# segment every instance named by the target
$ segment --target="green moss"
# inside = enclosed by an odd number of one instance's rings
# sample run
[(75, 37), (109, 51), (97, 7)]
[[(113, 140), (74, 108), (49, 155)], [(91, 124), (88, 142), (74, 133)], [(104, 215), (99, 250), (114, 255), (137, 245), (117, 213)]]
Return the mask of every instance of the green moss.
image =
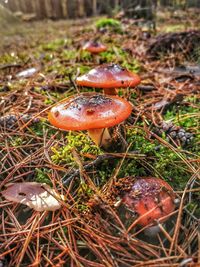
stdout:
[(37, 135), (37, 136), (42, 137), (47, 134), (48, 137), (52, 137), (51, 136), (56, 133), (56, 129), (52, 128), (49, 127), (49, 124), (48, 124), (46, 119), (40, 119), (40, 121), (34, 124), (29, 127), (30, 131)]
[(81, 182), (78, 192), (78, 196), (82, 196), (83, 194), (84, 198), (86, 196), (91, 197), (93, 195), (93, 191), (92, 190), (86, 183), (82, 182)]
[[(159, 143), (158, 141), (153, 139), (152, 140), (148, 140), (143, 130), (138, 128), (131, 128), (127, 130), (127, 139), (128, 143), (132, 143), (129, 151), (138, 151), (143, 154), (146, 154), (146, 158), (144, 160), (130, 159), (126, 159), (123, 164), (120, 170), (119, 177), (130, 175), (137, 176), (146, 176), (150, 175), (164, 178), (172, 184), (174, 188), (179, 188), (183, 189), (191, 174), (184, 162), (177, 153)], [(186, 157), (186, 155), (182, 153), (181, 156)]]
[(141, 67), (140, 68), (140, 64), (136, 59), (132, 59), (132, 60), (128, 62), (129, 61), (124, 60), (121, 65), (125, 68), (136, 73), (137, 73), (139, 72)]
[(88, 205), (87, 205), (83, 203), (79, 203), (76, 205), (77, 209), (81, 212), (85, 212), (90, 210), (89, 209)]
[(80, 71), (80, 75), (84, 74), (90, 70), (91, 68), (91, 67), (83, 65), (79, 65), (76, 67), (78, 67)]
[(28, 61), (29, 57), (27, 53), (25, 52), (15, 53), (17, 52), (13, 52), (9, 53), (6, 53), (0, 57), (0, 64), (23, 64), (23, 63)]
[(50, 172), (51, 171), (45, 168), (40, 168), (42, 169), (36, 168), (35, 171), (35, 181), (41, 183), (45, 183), (51, 186), (52, 185), (51, 180), (50, 180), (48, 175)]
[(115, 62), (116, 63), (120, 64), (121, 66), (126, 68), (130, 70), (131, 71), (138, 72), (140, 69), (140, 64), (137, 59), (131, 58), (130, 60), (130, 55), (126, 52), (121, 49), (122, 48), (113, 47), (102, 53), (101, 54), (101, 61), (105, 63)]
[[(127, 129), (126, 139), (128, 144), (131, 144), (130, 151), (136, 151), (146, 155), (146, 159), (125, 159), (118, 174), (118, 177), (122, 177), (131, 175), (134, 176), (154, 176), (163, 178), (169, 182), (174, 189), (180, 190), (184, 188), (188, 180), (191, 176), (191, 172), (188, 167), (182, 159), (182, 157), (189, 161), (193, 159), (196, 159), (199, 153), (199, 149), (196, 143), (198, 143), (199, 134), (195, 133), (194, 142), (188, 147), (186, 152), (183, 151), (175, 152), (169, 147), (162, 145), (158, 140), (148, 137), (143, 129), (143, 123), (138, 122), (136, 127)], [(165, 115), (165, 118), (172, 119), (176, 124), (181, 126), (188, 130), (192, 130), (193, 128), (198, 129), (199, 125), (198, 119), (196, 117), (191, 119), (193, 113), (197, 114), (196, 108), (189, 106), (181, 106), (179, 110), (184, 119), (179, 122), (176, 107), (171, 107)], [(94, 178), (97, 182), (95, 183), (102, 185), (113, 175), (113, 171), (116, 165), (119, 161), (117, 158), (110, 167), (106, 161), (99, 166)], [(191, 98), (186, 98), (185, 101), (195, 104), (198, 99), (194, 96)], [(165, 133), (162, 137), (166, 141), (167, 141)], [(189, 154), (187, 152), (193, 152)]]
[(90, 52), (86, 51), (82, 50), (84, 51), (81, 51), (80, 56), (80, 60), (84, 61), (91, 62), (93, 58), (92, 54)]
[(9, 54), (7, 53), (5, 54), (0, 57), (0, 63), (2, 64), (6, 64), (13, 63), (11, 64), (19, 63), (19, 59), (15, 53), (11, 53)]
[(76, 149), (77, 152), (81, 154), (82, 159), (84, 159), (84, 154), (98, 155), (99, 154), (103, 152), (92, 142), (92, 141), (87, 135), (87, 134), (76, 132), (69, 132), (66, 137), (66, 146), (62, 146), (62, 147), (55, 146), (51, 148), (53, 153), (51, 157), (52, 161), (57, 164), (66, 163), (73, 163), (74, 159), (72, 153), (72, 149)]
[(61, 48), (62, 48), (67, 45), (71, 44), (71, 40), (69, 39), (58, 39), (54, 40), (50, 42), (43, 44), (39, 47), (40, 50), (47, 51), (55, 51)]
[(46, 98), (44, 101), (44, 102), (46, 105), (50, 105), (54, 104), (54, 101), (50, 98)]
[(62, 64), (58, 58), (54, 58), (56, 59), (51, 60), (51, 64), (46, 65), (45, 68), (45, 72), (48, 73), (53, 73), (56, 77), (56, 75), (63, 76), (67, 76), (75, 70), (71, 67), (66, 67), (63, 63)]
[(103, 185), (112, 177), (115, 172), (115, 169), (119, 161), (120, 160), (116, 159), (111, 161), (106, 160), (99, 166), (98, 167), (96, 174), (95, 181), (96, 185), (101, 187)]
[(44, 63), (48, 62), (52, 62), (53, 58), (54, 58), (54, 54), (49, 52), (46, 52), (44, 55), (43, 59), (41, 59), (45, 62)]
[(122, 32), (122, 26), (120, 22), (121, 21), (115, 20), (117, 19), (107, 18), (101, 18), (103, 19), (99, 19), (96, 23), (96, 25), (97, 29), (104, 28), (108, 28), (116, 32)]
[(113, 50), (114, 49), (109, 48), (111, 49), (109, 49), (106, 51), (101, 53), (101, 58), (102, 62), (107, 63), (113, 62), (116, 61), (116, 55)]
[(134, 177), (139, 176), (146, 176), (146, 172), (145, 168), (138, 164), (139, 163), (135, 160), (131, 159), (132, 160), (125, 160), (122, 166), (118, 175), (119, 177), (134, 176)]
[(46, 105), (50, 105), (55, 104), (55, 102), (59, 101), (65, 98), (70, 96), (73, 92), (70, 92), (70, 90), (65, 93), (62, 94), (54, 91), (55, 90), (47, 89), (48, 90), (44, 89), (43, 91), (42, 87), (38, 88), (35, 90), (40, 93), (42, 95), (46, 96), (45, 101), (44, 99), (44, 104)]
[(198, 126), (200, 121), (199, 110), (200, 109), (194, 108), (191, 106), (186, 107), (188, 106), (178, 108), (175, 106), (174, 106), (166, 112), (165, 116), (165, 120), (171, 120), (175, 123), (186, 129), (190, 129)]
[(76, 49), (64, 49), (61, 54), (62, 55), (60, 55), (62, 59), (67, 61), (76, 60), (76, 59), (78, 55), (78, 53)]
[(18, 136), (14, 137), (13, 136), (11, 143), (12, 146), (16, 147), (20, 146), (24, 143), (23, 138), (22, 138)]

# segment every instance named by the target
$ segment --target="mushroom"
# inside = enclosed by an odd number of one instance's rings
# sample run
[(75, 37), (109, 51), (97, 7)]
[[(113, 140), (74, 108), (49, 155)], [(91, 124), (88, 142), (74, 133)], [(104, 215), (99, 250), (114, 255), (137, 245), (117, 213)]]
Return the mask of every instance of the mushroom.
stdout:
[(140, 83), (140, 77), (136, 74), (131, 72), (124, 68), (123, 68), (117, 64), (109, 63), (111, 64), (104, 64), (97, 67), (89, 71), (88, 73), (81, 76), (76, 79), (77, 84), (81, 86), (99, 88), (103, 88), (105, 94), (112, 95), (116, 95), (117, 93), (115, 88), (121, 88), (134, 87)]
[(42, 183), (44, 184), (33, 182), (25, 182), (21, 183), (17, 183), (11, 184), (8, 188), (1, 192), (1, 193), (7, 200), (19, 203), (24, 204), (36, 210), (37, 211), (54, 211), (60, 208), (61, 206), (60, 202), (56, 199), (63, 199), (64, 197), (65, 196), (61, 195), (58, 194), (46, 184)]
[(86, 43), (85, 44), (82, 49), (87, 51), (91, 53), (92, 54), (98, 54), (107, 50), (107, 47), (99, 42), (95, 41), (90, 41)]
[(111, 137), (107, 128), (107, 127), (111, 127), (125, 120), (130, 114), (132, 110), (132, 105), (127, 101), (117, 96), (106, 96), (101, 94), (91, 93), (86, 93), (78, 95), (69, 98), (57, 104), (53, 107), (49, 113), (48, 117), (51, 124), (60, 129), (67, 130), (87, 130), (89, 135), (96, 145), (101, 146), (105, 148), (108, 147), (111, 142)]
[(129, 185), (128, 189), (123, 192), (122, 189), (122, 203), (130, 210), (135, 212), (138, 216), (138, 224), (142, 226), (146, 226), (150, 224), (154, 224), (156, 219), (162, 222), (166, 220), (168, 216), (174, 211), (175, 207), (174, 201), (175, 199), (175, 195), (170, 185), (165, 181), (157, 178), (151, 177), (132, 179), (134, 178), (130, 177)]

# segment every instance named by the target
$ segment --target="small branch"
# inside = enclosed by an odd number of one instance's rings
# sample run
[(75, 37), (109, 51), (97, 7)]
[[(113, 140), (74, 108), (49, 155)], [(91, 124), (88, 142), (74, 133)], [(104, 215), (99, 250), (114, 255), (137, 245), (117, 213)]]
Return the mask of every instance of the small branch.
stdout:
[(80, 93), (80, 91), (77, 86), (73, 79), (72, 80), (72, 75), (70, 74), (68, 75), (70, 82), (74, 88), (77, 92), (78, 93)]
[(22, 65), (18, 63), (19, 64), (14, 63), (12, 64), (8, 64), (0, 65), (0, 70), (1, 70), (14, 67), (20, 68)]

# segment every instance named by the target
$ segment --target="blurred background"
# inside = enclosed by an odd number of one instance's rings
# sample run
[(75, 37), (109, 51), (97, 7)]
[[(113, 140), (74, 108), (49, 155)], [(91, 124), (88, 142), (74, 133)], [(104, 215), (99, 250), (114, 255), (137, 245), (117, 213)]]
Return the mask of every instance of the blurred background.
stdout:
[(156, 7), (167, 7), (172, 10), (181, 9), (185, 9), (193, 7), (200, 7), (200, 1), (198, 0), (154, 0), (109, 0), (105, 1), (99, 0), (75, 0), (71, 1), (67, 0), (2, 0), (0, 1), (1, 7), (1, 18), (6, 11), (5, 8), (12, 12), (16, 16), (21, 18), (24, 20), (35, 20), (48, 18), (51, 19), (63, 19), (65, 18), (70, 19), (87, 17), (99, 15), (103, 14), (114, 15), (119, 11), (121, 11), (125, 14), (130, 17), (137, 18), (142, 17), (153, 18), (155, 11)]

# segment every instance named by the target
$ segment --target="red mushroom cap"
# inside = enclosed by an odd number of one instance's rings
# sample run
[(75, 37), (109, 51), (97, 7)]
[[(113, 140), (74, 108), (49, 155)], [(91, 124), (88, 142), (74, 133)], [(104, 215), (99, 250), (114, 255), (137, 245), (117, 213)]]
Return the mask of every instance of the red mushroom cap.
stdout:
[(141, 80), (139, 76), (138, 75), (127, 70), (116, 64), (103, 64), (91, 70), (86, 74), (81, 76), (76, 79), (77, 84), (81, 86), (91, 87), (98, 88), (116, 88), (133, 87), (139, 84)]
[(99, 129), (104, 128), (111, 127), (121, 122), (127, 118), (130, 114), (132, 110), (131, 104), (127, 101), (117, 96), (107, 96), (99, 94), (89, 93), (85, 93), (69, 98), (65, 100), (53, 107), (49, 113), (49, 119), (50, 123), (59, 128), (65, 130), (80, 130)]
[(98, 42), (92, 41), (87, 42), (85, 45), (84, 45), (82, 49), (87, 51), (93, 54), (97, 54), (103, 52), (107, 50), (107, 47), (104, 45)]
[(125, 193), (122, 198), (122, 202), (130, 209), (137, 213), (139, 217), (139, 221), (138, 224), (145, 226), (152, 223), (156, 220), (166, 216), (173, 212), (175, 208), (174, 202), (175, 196), (173, 190), (170, 185), (166, 182), (160, 179), (151, 177), (143, 178), (134, 180), (129, 192)]

